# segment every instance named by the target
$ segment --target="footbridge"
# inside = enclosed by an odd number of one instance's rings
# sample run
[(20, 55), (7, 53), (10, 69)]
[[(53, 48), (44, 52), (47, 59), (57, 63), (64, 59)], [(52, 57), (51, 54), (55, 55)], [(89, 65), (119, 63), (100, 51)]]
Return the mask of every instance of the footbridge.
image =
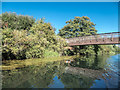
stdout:
[(120, 44), (120, 32), (112, 32), (110, 33), (106, 33), (98, 34), (87, 36), (77, 37), (66, 39), (67, 42), (69, 46), (84, 45), (101, 45), (116, 44)]

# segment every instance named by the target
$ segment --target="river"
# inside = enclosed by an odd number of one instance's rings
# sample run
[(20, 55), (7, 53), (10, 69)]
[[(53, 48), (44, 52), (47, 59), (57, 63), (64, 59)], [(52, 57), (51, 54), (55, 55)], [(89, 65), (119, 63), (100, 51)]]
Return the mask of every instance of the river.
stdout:
[(3, 74), (2, 85), (3, 88), (118, 88), (118, 78), (119, 74), (118, 73), (119, 69), (118, 68), (118, 62), (120, 54), (116, 54), (118, 55), (113, 55), (111, 56), (107, 55), (91, 56), (85, 57), (79, 56), (81, 57), (75, 57), (69, 60), (65, 60), (49, 62), (45, 63), (45, 62), (42, 63), (38, 66), (33, 65), (22, 68), (21, 68), (14, 70), (3, 70), (2, 73)]

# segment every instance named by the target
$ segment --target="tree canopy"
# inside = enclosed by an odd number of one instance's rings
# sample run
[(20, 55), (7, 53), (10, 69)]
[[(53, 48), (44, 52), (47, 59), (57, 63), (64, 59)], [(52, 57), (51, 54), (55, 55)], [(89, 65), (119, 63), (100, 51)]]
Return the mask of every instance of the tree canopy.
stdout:
[(31, 28), (34, 22), (35, 24), (35, 19), (33, 17), (29, 16), (25, 15), (27, 16), (22, 15), (18, 15), (15, 13), (10, 13), (6, 12), (1, 14), (3, 15), (1, 16), (0, 17), (2, 17), (2, 28), (4, 29), (5, 28), (9, 28), (19, 30), (23, 29), (24, 30), (29, 30), (30, 28), (30, 26)]
[(91, 22), (90, 18), (86, 16), (81, 16), (83, 17), (76, 17), (73, 19), (71, 19), (65, 23), (68, 25), (66, 25), (61, 29), (59, 31), (59, 35), (65, 38), (69, 38), (81, 36), (92, 35), (97, 33), (97, 30), (95, 28), (95, 24), (92, 22)]

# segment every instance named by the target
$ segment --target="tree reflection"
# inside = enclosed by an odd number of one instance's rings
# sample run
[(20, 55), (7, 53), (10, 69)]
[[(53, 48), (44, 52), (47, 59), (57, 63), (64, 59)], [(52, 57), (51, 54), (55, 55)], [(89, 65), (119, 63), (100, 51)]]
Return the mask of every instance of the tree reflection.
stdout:
[(85, 57), (81, 56), (83, 57), (78, 57), (74, 58), (74, 61), (69, 64), (65, 64), (67, 67), (69, 65), (73, 67), (87, 68), (92, 69), (98, 69), (96, 70), (101, 69), (103, 69), (105, 64), (106, 64), (106, 60), (109, 56), (108, 55), (102, 56), (98, 55), (100, 56), (83, 56)]
[(9, 87), (15, 88), (19, 87), (20, 88), (26, 88), (30, 87), (39, 88), (47, 88), (49, 84), (53, 82), (53, 80), (54, 76), (53, 76), (57, 67), (59, 63), (53, 63), (55, 64), (51, 63), (46, 63), (48, 64), (40, 64), (42, 65), (38, 67), (34, 66), (30, 66), (26, 68), (19, 69), (18, 71), (3, 71), (4, 78), (3, 79), (3, 88), (6, 87), (11, 88)]
[(87, 57), (77, 57), (72, 59), (71, 61), (69, 60), (70, 63), (65, 63), (65, 61), (58, 61), (45, 63), (41, 63), (40, 66), (29, 66), (25, 68), (18, 69), (10, 71), (3, 71), (2, 73), (4, 77), (3, 78), (3, 83), (2, 81), (3, 88), (49, 88), (48, 86), (57, 82), (53, 82), (55, 77), (56, 74), (59, 80), (63, 83), (65, 88), (87, 88), (91, 87), (94, 82), (94, 80), (96, 80), (97, 79), (93, 77), (93, 78), (86, 75), (88, 73), (84, 74), (78, 74), (73, 72), (70, 73), (66, 72), (66, 67), (77, 68), (79, 68), (78, 70), (80, 71), (80, 68), (95, 70), (98, 71), (104, 69), (104, 65), (106, 64), (106, 59), (109, 57), (107, 56), (91, 56)]
[(89, 88), (93, 83), (94, 79), (87, 77), (80, 75), (82, 76), (71, 75), (73, 74), (69, 74), (65, 73), (67, 74), (63, 73), (65, 74), (61, 75), (61, 80), (62, 82), (65, 86), (65, 88)]

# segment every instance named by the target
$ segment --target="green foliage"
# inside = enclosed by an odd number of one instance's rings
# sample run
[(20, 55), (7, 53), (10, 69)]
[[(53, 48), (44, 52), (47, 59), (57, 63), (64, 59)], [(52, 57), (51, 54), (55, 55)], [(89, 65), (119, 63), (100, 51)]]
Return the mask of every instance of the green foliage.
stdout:
[(9, 28), (6, 29), (3, 29), (3, 43), (2, 41), (3, 46), (2, 44), (3, 49), (2, 54), (3, 52), (3, 59), (22, 59), (26, 58), (25, 53), (28, 49), (29, 48), (31, 48), (32, 44), (31, 42), (33, 42), (31, 41), (35, 39), (33, 37), (32, 40), (27, 35), (27, 31), (23, 30), (19, 31), (20, 30), (13, 30)]
[(69, 49), (65, 49), (67, 50), (64, 50), (64, 55), (69, 55), (67, 56), (74, 55), (74, 51)]
[(116, 54), (114, 53), (118, 52), (118, 48), (114, 45), (99, 45), (98, 52), (98, 54), (106, 54), (104, 53), (109, 54)]
[(116, 52), (116, 53), (120, 53), (120, 45), (115, 46), (117, 45), (113, 45), (113, 47)]
[(88, 47), (87, 45), (85, 46), (81, 49), (80, 49), (79, 53), (82, 54), (86, 55), (95, 54), (94, 47), (93, 45), (89, 45)]
[(32, 27), (33, 23), (34, 25), (35, 19), (32, 17), (28, 16), (18, 15), (15, 13), (10, 13), (6, 12), (2, 14), (2, 16), (0, 16), (0, 19), (2, 17), (2, 27), (3, 29), (7, 27), (12, 29), (21, 30), (22, 29), (27, 30), (31, 29), (29, 28)]
[[(48, 38), (44, 38), (44, 34), (39, 34), (39, 31), (37, 34), (37, 32), (33, 34), (32, 32), (30, 35), (27, 35), (27, 31), (23, 30), (19, 31), (20, 30), (12, 30), (8, 28), (7, 29), (3, 29), (3, 53), (2, 51), (3, 55), (3, 59), (20, 59), (31, 58), (35, 58), (46, 57), (46, 54), (45, 55), (44, 57), (44, 52), (47, 53), (44, 51), (48, 48), (49, 48), (53, 51), (51, 52), (47, 52), (51, 55), (56, 56), (54, 55), (58, 56), (58, 52), (62, 52), (62, 51), (61, 47), (62, 48), (64, 47), (62, 42), (63, 42), (61, 38), (60, 37), (57, 41), (57, 36), (53, 38), (54, 40), (55, 38), (56, 42), (57, 43), (49, 44), (51, 42), (46, 39)], [(55, 41), (50, 41), (53, 42)]]
[(39, 44), (43, 47), (45, 48), (43, 49), (49, 49), (54, 51), (55, 52), (59, 52), (59, 53), (63, 52), (64, 48), (62, 47), (66, 46), (66, 41), (64, 39), (57, 35), (55, 35), (54, 29), (51, 25), (50, 23), (43, 22), (45, 21), (42, 19), (38, 21), (37, 21), (30, 30), (31, 33), (36, 35), (38, 37), (38, 41), (36, 41), (40, 43)]
[(92, 22), (91, 22), (89, 17), (85, 16), (81, 17), (76, 17), (73, 19), (71, 19), (65, 23), (68, 25), (66, 25), (61, 29), (59, 31), (59, 35), (65, 38), (69, 38), (81, 36), (91, 35), (96, 34), (97, 31), (94, 26), (96, 25)]
[[(3, 59), (22, 59), (31, 58), (35, 58), (48, 57), (45, 55), (54, 56), (58, 56), (58, 52), (61, 56), (65, 48), (62, 47), (66, 46), (66, 41), (64, 39), (57, 35), (55, 35), (55, 30), (51, 25), (50, 23), (47, 23), (43, 20), (45, 19), (41, 19), (36, 22), (34, 22), (34, 23), (30, 29), (29, 31), (26, 27), (26, 30), (25, 30), (21, 28), (14, 29), (13, 27), (9, 25), (10, 28), (7, 27), (2, 29), (3, 33), (3, 42), (2, 40), (3, 47), (2, 45), (3, 50), (2, 53)], [(17, 14), (10, 14), (6, 13), (5, 14), (5, 15), (8, 14), (9, 17), (11, 18), (16, 17), (20, 17), (15, 15)], [(46, 53), (46, 49), (47, 50), (49, 49), (51, 52)], [(15, 19), (11, 19), (11, 22), (15, 21), (13, 20)], [(3, 20), (5, 20), (4, 17), (3, 15)], [(24, 16), (21, 18), (24, 19)], [(24, 21), (20, 21), (23, 22), (24, 24)], [(22, 26), (21, 24), (20, 26)]]
[(59, 56), (59, 53), (55, 51), (55, 52), (52, 50), (45, 50), (44, 57), (55, 57)]

